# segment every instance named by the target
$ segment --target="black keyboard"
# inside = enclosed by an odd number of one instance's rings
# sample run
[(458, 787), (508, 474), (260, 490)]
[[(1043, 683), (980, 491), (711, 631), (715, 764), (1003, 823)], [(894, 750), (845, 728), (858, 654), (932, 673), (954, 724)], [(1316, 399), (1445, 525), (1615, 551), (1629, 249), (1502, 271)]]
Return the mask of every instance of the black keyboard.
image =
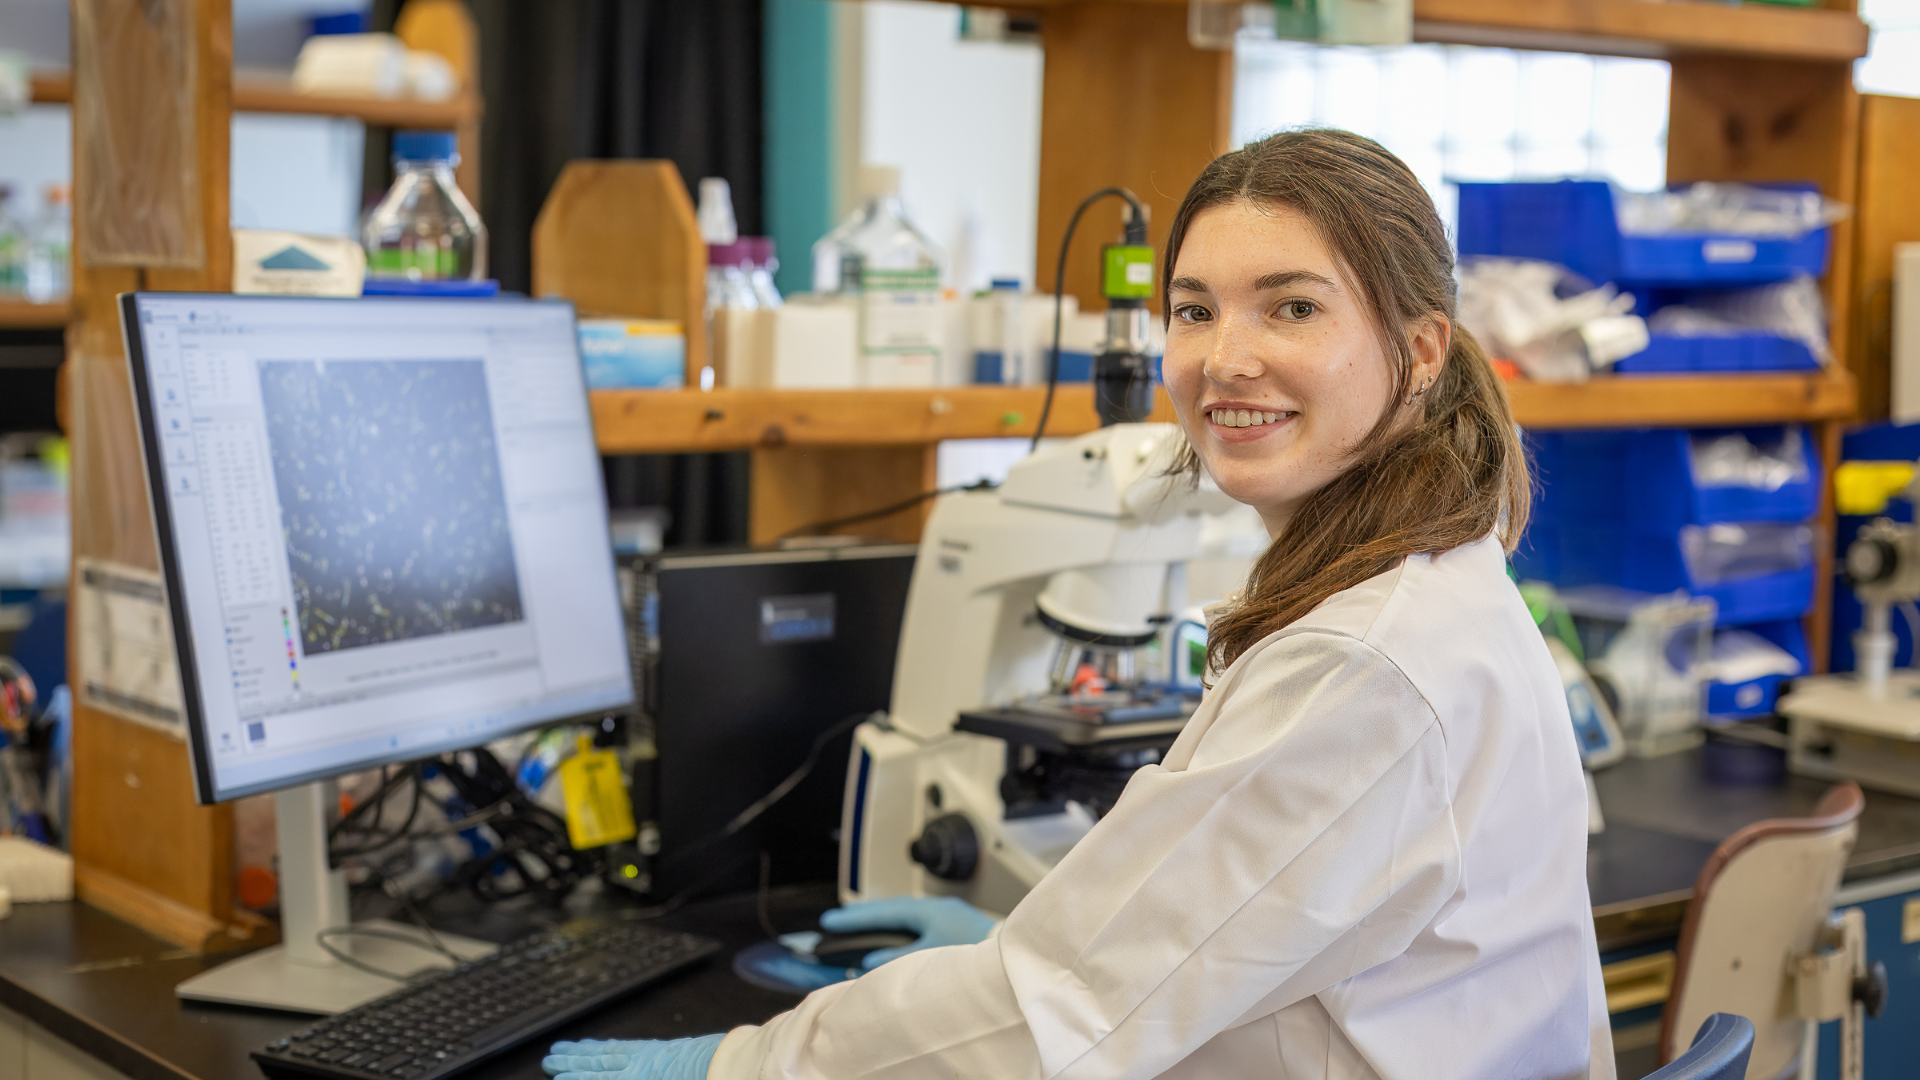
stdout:
[(435, 1080), (458, 1073), (720, 950), (716, 941), (629, 922), (584, 919), (516, 941), (486, 958), (462, 964), (352, 1010), (315, 1023), (250, 1055), (269, 1077), (315, 1077), (333, 1080)]

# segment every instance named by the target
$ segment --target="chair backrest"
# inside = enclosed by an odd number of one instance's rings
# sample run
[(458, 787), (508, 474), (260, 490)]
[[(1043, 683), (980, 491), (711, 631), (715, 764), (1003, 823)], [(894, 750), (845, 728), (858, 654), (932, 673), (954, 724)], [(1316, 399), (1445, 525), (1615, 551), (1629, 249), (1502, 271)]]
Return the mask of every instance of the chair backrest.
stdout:
[(1700, 1027), (1690, 1048), (1678, 1058), (1648, 1076), (1644, 1080), (1742, 1080), (1747, 1074), (1750, 1052), (1753, 1046), (1754, 1026), (1743, 1017), (1726, 1013), (1714, 1013)]
[(1864, 798), (1857, 784), (1847, 781), (1827, 791), (1811, 818), (1766, 820), (1745, 827), (1720, 845), (1699, 875), (1681, 933), (1673, 987), (1664, 1011), (1660, 1043), (1662, 1062), (1677, 1060), (1681, 1033), (1698, 1028), (1711, 1014), (1728, 1013), (1747, 1018), (1754, 1029), (1747, 1077), (1773, 1078), (1788, 1070), (1797, 1059), (1805, 1029), (1797, 1010), (1790, 960), (1816, 950), (1855, 835)]

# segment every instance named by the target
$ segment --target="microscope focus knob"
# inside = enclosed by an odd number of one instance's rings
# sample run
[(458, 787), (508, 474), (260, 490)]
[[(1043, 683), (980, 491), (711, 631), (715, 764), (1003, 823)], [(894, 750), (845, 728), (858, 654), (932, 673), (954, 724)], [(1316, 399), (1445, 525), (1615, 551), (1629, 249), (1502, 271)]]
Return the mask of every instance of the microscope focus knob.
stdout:
[(1876, 536), (1857, 539), (1849, 546), (1845, 558), (1845, 572), (1850, 584), (1856, 587), (1888, 580), (1894, 576), (1899, 564), (1899, 550), (1893, 542), (1885, 538)]
[(949, 813), (928, 822), (919, 838), (912, 842), (909, 851), (911, 858), (939, 879), (958, 881), (970, 879), (974, 875), (979, 859), (979, 844), (976, 832), (966, 817), (957, 813)]

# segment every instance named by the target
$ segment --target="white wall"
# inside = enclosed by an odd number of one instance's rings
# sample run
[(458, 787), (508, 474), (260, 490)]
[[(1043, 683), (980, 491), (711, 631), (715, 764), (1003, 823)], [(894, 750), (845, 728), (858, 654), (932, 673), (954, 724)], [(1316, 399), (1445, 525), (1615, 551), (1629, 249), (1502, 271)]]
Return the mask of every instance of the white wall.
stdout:
[[(958, 38), (960, 11), (956, 5), (870, 0), (862, 8), (861, 155), (865, 163), (898, 166), (902, 171), (902, 195), (912, 219), (948, 252), (949, 284), (962, 289), (983, 288), (990, 276), (1015, 276), (1032, 286), (1037, 213), (1042, 59), (1038, 45), (964, 42)], [(973, 265), (972, 280), (954, 280), (952, 275), (964, 262)], [(976, 243), (968, 243), (970, 218)], [(968, 249), (981, 253), (969, 260)]]

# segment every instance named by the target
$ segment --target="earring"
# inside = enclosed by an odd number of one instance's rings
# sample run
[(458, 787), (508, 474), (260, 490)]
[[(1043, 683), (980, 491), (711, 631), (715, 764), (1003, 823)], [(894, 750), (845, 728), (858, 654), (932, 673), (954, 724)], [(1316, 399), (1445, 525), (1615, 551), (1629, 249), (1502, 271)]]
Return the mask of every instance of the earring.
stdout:
[(1433, 380), (1431, 374), (1423, 382), (1421, 386), (1410, 394), (1406, 404), (1411, 405), (1420, 396), (1426, 392), (1431, 385)]

